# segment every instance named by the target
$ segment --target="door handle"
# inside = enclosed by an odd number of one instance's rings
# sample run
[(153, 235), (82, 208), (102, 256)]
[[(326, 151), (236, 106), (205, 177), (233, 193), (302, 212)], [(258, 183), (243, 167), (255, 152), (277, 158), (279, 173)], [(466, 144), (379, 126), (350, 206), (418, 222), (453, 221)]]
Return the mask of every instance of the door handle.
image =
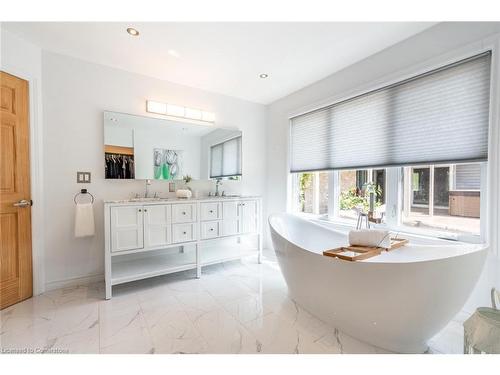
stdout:
[(25, 200), (23, 199), (13, 204), (13, 206), (23, 208), (32, 206), (32, 201), (30, 200)]

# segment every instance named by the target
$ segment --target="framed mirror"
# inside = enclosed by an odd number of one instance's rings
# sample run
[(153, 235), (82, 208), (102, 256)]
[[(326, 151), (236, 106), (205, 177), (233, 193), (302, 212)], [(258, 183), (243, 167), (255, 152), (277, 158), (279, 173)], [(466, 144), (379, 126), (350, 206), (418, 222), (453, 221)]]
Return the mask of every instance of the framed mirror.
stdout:
[(239, 180), (242, 175), (242, 132), (237, 129), (221, 128), (211, 124), (202, 124), (121, 113), (104, 111), (104, 143), (105, 179), (142, 179), (167, 180), (180, 180), (187, 175), (194, 179), (224, 179)]

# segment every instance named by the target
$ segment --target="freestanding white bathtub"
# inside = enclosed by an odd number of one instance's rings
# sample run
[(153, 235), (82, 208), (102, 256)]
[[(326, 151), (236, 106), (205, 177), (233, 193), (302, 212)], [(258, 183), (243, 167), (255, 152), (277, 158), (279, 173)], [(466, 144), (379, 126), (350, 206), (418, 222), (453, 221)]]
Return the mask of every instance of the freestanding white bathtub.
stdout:
[(462, 244), (416, 245), (411, 243), (404, 247), (363, 261), (351, 262), (323, 256), (324, 250), (346, 245), (348, 240), (346, 234), (289, 214), (276, 214), (269, 217), (272, 240), (280, 267), (288, 286), (290, 296), (306, 310), (351, 336), (376, 346), (400, 353), (421, 353), (427, 351), (427, 341), (445, 326), (462, 308), (480, 276), (487, 254), (487, 246)]

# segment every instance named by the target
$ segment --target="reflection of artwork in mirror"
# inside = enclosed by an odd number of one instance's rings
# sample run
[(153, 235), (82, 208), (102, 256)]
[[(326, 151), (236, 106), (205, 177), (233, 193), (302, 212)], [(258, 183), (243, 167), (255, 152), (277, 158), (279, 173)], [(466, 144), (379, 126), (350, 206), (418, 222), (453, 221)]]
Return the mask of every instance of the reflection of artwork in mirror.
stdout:
[(154, 148), (154, 179), (161, 180), (170, 180), (179, 179), (182, 175), (182, 150), (174, 150)]

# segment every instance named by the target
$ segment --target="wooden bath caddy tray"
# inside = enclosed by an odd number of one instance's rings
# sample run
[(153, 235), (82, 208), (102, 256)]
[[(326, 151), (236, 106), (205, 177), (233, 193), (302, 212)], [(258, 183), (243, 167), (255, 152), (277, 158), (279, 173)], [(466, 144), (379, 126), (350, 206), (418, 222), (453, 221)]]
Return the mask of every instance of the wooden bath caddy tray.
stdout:
[(337, 248), (324, 251), (323, 254), (324, 256), (335, 257), (343, 260), (352, 261), (358, 261), (370, 258), (378, 255), (384, 251), (390, 251), (401, 247), (405, 245), (409, 242), (407, 239), (401, 239), (391, 238), (391, 244), (389, 249), (378, 247), (354, 246), (345, 246)]

